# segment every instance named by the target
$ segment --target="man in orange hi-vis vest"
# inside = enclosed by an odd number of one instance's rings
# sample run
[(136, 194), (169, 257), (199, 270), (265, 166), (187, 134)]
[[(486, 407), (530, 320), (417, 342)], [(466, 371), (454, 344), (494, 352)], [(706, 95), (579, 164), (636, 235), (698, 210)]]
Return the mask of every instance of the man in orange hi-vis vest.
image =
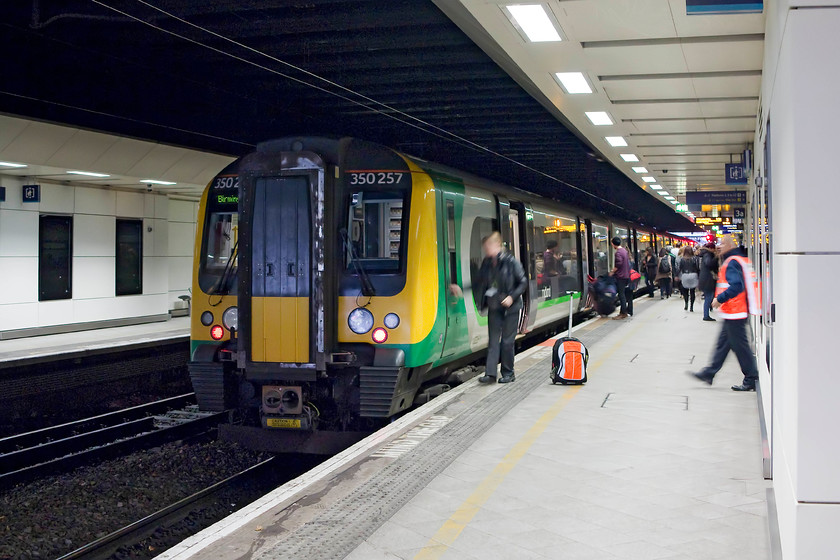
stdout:
[(724, 320), (722, 329), (717, 341), (711, 364), (699, 372), (690, 372), (693, 376), (711, 385), (715, 375), (721, 368), (730, 350), (734, 352), (739, 362), (744, 378), (743, 383), (731, 387), (735, 391), (755, 391), (758, 375), (757, 362), (751, 349), (747, 329), (749, 315), (760, 315), (760, 303), (755, 276), (749, 261), (742, 253), (731, 235), (725, 235), (720, 246), (722, 263), (719, 270), (715, 297), (712, 301), (712, 308), (720, 310), (719, 314)]

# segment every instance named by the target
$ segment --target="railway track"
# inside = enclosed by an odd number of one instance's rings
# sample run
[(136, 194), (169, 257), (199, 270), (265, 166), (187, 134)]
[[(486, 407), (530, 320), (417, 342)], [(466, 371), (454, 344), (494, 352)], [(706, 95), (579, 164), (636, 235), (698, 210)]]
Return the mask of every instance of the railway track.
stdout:
[(160, 510), (62, 556), (57, 560), (103, 560), (119, 556), (132, 557), (131, 550), (138, 547), (149, 548), (142, 542), (160, 530), (170, 528), (186, 520), (197, 511), (216, 506), (228, 494), (236, 495), (245, 492), (246, 488), (263, 485), (262, 493), (269, 489), (266, 485), (272, 471), (277, 469), (278, 457), (271, 457)]
[(194, 404), (194, 394), (190, 393), (166, 399), (52, 427), (0, 439), (0, 488), (9, 486), (43, 476), (68, 470), (95, 460), (113, 457), (141, 449), (200, 434), (227, 420), (227, 413), (212, 413), (200, 412)]

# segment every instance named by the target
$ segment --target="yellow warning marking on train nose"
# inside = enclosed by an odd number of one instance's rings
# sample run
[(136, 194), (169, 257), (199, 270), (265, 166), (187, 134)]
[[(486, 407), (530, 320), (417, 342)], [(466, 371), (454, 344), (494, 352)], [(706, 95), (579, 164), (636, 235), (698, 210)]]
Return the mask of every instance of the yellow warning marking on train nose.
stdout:
[[(457, 539), (461, 533), (469, 524), (482, 507), (501, 485), (505, 478), (525, 455), (530, 448), (567, 404), (584, 386), (579, 385), (572, 387), (565, 393), (545, 412), (496, 466), (492, 472), (482, 481), (471, 495), (466, 499), (420, 551), (415, 555), (414, 560), (435, 560), (441, 557)], [(640, 322), (618, 341), (589, 368), (590, 373), (598, 368), (624, 344), (644, 323)]]

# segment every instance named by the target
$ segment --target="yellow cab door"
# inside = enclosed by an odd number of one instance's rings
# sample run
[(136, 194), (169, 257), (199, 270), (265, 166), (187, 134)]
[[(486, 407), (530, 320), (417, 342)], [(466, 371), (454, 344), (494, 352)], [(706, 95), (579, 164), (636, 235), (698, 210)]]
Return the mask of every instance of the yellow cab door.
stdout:
[(308, 175), (256, 177), (253, 186), (254, 205), (251, 243), (252, 281), (250, 330), (251, 362), (296, 363), (311, 362), (310, 344), (311, 240), (312, 214), (310, 206), (310, 188)]

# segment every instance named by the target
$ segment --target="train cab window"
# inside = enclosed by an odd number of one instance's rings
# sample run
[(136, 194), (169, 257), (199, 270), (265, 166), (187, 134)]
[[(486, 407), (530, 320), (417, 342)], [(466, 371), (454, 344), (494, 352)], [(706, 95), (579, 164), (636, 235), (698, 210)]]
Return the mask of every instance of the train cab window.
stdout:
[(237, 254), (239, 225), (238, 220), (239, 216), (237, 211), (211, 211), (206, 221), (202, 254), (199, 277), (199, 283), (202, 290), (209, 294), (235, 294), (237, 286), (236, 275), (238, 259)]
[(577, 219), (534, 209), (534, 248), (539, 296), (541, 302), (564, 296), (567, 291), (580, 291), (579, 260), (577, 250)]
[(142, 220), (136, 220), (116, 219), (116, 279), (115, 292), (117, 296), (142, 294)]
[(595, 275), (596, 277), (609, 274), (610, 269), (609, 264), (610, 245), (609, 234), (609, 230), (607, 226), (593, 224), (591, 230), (593, 252), (592, 259), (593, 257)]
[(353, 259), (357, 259), (367, 272), (374, 273), (381, 272), (392, 273), (402, 271), (402, 242), (405, 222), (406, 196), (405, 192), (371, 191), (359, 191), (351, 194), (348, 229), (350, 245), (346, 257), (346, 266), (349, 270), (354, 266)]
[(39, 301), (59, 300), (72, 298), (71, 274), (72, 270), (72, 229), (73, 221), (71, 216), (57, 216), (41, 215), (39, 222)]

